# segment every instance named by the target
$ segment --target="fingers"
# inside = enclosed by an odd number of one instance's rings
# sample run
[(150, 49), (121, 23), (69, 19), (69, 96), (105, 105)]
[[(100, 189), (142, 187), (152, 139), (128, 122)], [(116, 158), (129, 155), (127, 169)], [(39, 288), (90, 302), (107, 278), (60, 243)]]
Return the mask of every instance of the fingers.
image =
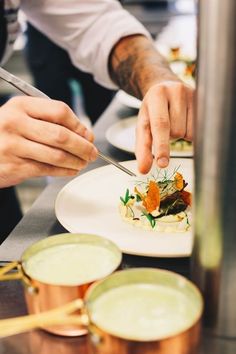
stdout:
[[(64, 105), (55, 101), (25, 97), (19, 97), (10, 100), (0, 108), (0, 188), (16, 184), (27, 178), (31, 177), (51, 175), (52, 176), (63, 176), (74, 175), (83, 168), (87, 167), (87, 163), (96, 159), (98, 154), (96, 147), (91, 143), (93, 136), (85, 130), (83, 125), (79, 123), (77, 118), (69, 108)], [(57, 107), (65, 107), (64, 111)]]
[(140, 172), (144, 174), (148, 172), (152, 165), (153, 158), (152, 155), (152, 137), (150, 127), (149, 114), (148, 116), (147, 107), (143, 104), (139, 112), (137, 125), (136, 128), (136, 137), (135, 152), (138, 164), (138, 168)]
[(88, 163), (84, 160), (77, 157), (65, 151), (45, 145), (19, 137), (17, 137), (14, 146), (16, 150), (15, 155), (21, 158), (33, 160), (39, 162), (53, 166), (57, 167), (61, 167), (67, 169), (72, 169), (78, 171), (86, 167)]
[(169, 160), (169, 144), (170, 138), (183, 138), (187, 140), (192, 140), (193, 132), (193, 97), (194, 93), (193, 89), (180, 82), (171, 82), (169, 81), (161, 84), (155, 85), (149, 90), (144, 98), (140, 111), (136, 131), (136, 155), (138, 163), (138, 168), (141, 173), (146, 173), (150, 170), (152, 163), (151, 154), (153, 150), (154, 158), (158, 167), (163, 168), (168, 166)]
[(191, 141), (193, 140), (193, 126), (194, 108), (194, 92), (193, 90), (189, 90), (187, 96), (188, 101), (187, 112), (186, 132), (186, 133), (184, 137), (186, 140)]
[[(70, 130), (60, 125), (42, 121), (26, 116), (20, 121), (22, 121), (18, 128), (19, 134), (28, 140), (36, 142), (42, 145), (39, 150), (42, 152), (41, 150), (46, 151), (45, 146), (48, 147), (58, 148), (58, 154), (62, 155), (61, 157), (66, 159), (70, 155), (74, 155), (74, 161), (81, 161), (81, 159), (88, 162), (96, 159), (97, 155), (97, 150), (93, 144), (84, 138)], [(67, 162), (71, 164), (72, 156)], [(70, 166), (75, 168), (74, 164)], [(53, 157), (50, 153), (50, 158)], [(46, 155), (41, 155), (45, 156), (46, 159)], [(45, 162), (49, 162), (45, 160)]]
[(151, 132), (153, 139), (154, 158), (160, 168), (163, 168), (167, 166), (169, 162), (169, 150), (170, 128), (170, 122), (168, 105), (168, 101), (165, 88), (160, 86), (155, 90), (151, 91), (148, 100), (148, 110), (151, 128)]
[(12, 98), (7, 104), (13, 105), (19, 109), (24, 110), (25, 113), (33, 118), (37, 119), (42, 120), (63, 126), (76, 133), (80, 135), (89, 141), (93, 141), (94, 137), (93, 133), (89, 130), (80, 122), (78, 118), (70, 108), (70, 107), (63, 102), (49, 99), (38, 98), (34, 97), (29, 97), (20, 96)]
[(18, 184), (28, 178), (42, 176), (75, 176), (81, 169), (86, 167), (87, 163), (84, 161), (74, 157), (74, 156), (59, 150), (44, 146), (34, 142), (28, 141), (21, 137), (14, 136), (14, 141), (9, 141), (9, 139), (1, 141), (0, 148), (0, 154), (1, 158), (0, 165), (0, 188), (9, 187), (9, 186)]
[[(37, 176), (39, 177), (48, 176), (56, 177), (71, 176), (78, 174), (78, 170), (75, 170), (66, 168), (62, 168), (50, 165), (36, 161), (30, 160), (24, 160), (24, 164), (22, 166), (22, 170), (24, 170), (24, 175), (22, 176), (22, 180), (24, 180), (27, 178), (31, 178)], [(26, 174), (27, 171), (27, 176)]]
[[(26, 179), (34, 177), (53, 176), (57, 177), (68, 176), (74, 176), (79, 172), (76, 170), (70, 169), (57, 167), (43, 163), (31, 160), (18, 158), (13, 160), (15, 161), (10, 163), (1, 164), (0, 184), (0, 188), (5, 188), (11, 186), (16, 185), (20, 183)], [(17, 168), (17, 173), (15, 172)]]
[(180, 83), (176, 83), (173, 87), (171, 92), (167, 92), (167, 98), (170, 103), (169, 106), (170, 129), (170, 137), (174, 139), (178, 139), (180, 137), (185, 137), (186, 133), (186, 129), (188, 109), (188, 95), (184, 85)]
[[(26, 139), (66, 151), (86, 161), (92, 161), (96, 159), (98, 152), (94, 145), (88, 140), (92, 140), (93, 136), (89, 132), (78, 120), (78, 119), (70, 109), (68, 106), (61, 102), (57, 101), (27, 97), (18, 97), (8, 101), (6, 105), (7, 113), (7, 119), (5, 119), (5, 125), (4, 129), (26, 138)], [(85, 139), (82, 135), (86, 135)]]

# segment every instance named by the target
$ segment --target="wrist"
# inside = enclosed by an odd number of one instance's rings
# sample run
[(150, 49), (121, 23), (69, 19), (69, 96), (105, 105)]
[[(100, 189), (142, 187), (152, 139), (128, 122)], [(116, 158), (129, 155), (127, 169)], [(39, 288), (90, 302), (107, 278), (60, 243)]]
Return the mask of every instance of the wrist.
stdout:
[[(145, 79), (140, 82), (139, 85), (141, 96), (140, 98), (142, 99), (151, 88), (152, 87), (163, 84), (168, 84), (168, 85), (172, 83), (181, 82), (181, 81), (175, 74), (170, 71), (172, 70), (161, 70), (161, 71), (157, 73), (149, 80)], [(150, 72), (150, 67), (149, 70)]]
[(176, 75), (171, 70), (167, 61), (157, 50), (151, 40), (142, 35), (135, 35), (127, 37), (121, 39), (112, 50), (109, 63), (110, 73), (113, 80), (119, 87), (128, 93), (140, 99), (142, 99), (150, 88), (154, 85), (160, 84), (165, 81), (180, 81)]

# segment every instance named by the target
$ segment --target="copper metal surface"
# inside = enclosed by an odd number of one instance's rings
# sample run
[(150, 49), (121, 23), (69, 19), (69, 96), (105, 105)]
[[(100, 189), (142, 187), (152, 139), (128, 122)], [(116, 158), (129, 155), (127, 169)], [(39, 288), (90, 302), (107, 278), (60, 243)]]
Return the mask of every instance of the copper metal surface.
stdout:
[[(136, 268), (128, 270), (116, 272), (105, 279), (94, 284), (87, 292), (85, 296), (85, 303), (90, 320), (88, 342), (89, 342), (88, 349), (89, 354), (198, 354), (201, 325), (201, 318), (203, 307), (202, 298), (200, 293), (193, 283), (175, 273), (158, 269)], [(140, 341), (121, 338), (111, 334), (99, 328), (91, 319), (93, 301), (97, 298), (104, 292), (115, 287), (127, 284), (136, 283), (150, 283), (164, 284), (183, 291), (191, 299), (198, 310), (197, 317), (191, 327), (175, 335), (166, 338), (148, 341)]]
[[(62, 301), (67, 302), (71, 296), (84, 297), (84, 310), (88, 314), (89, 321), (87, 326), (89, 333), (87, 344), (87, 350), (88, 354), (185, 354), (197, 354), (200, 335), (200, 321), (203, 307), (201, 294), (196, 287), (186, 279), (172, 272), (147, 268), (138, 268), (130, 270), (119, 271), (96, 283), (87, 291), (88, 287), (81, 288), (78, 293), (75, 286), (75, 293), (67, 292), (66, 288), (47, 286), (34, 281), (32, 285), (39, 290), (38, 293), (34, 291), (30, 294), (27, 290), (26, 294), (30, 313), (40, 313), (38, 320), (44, 315), (42, 312), (49, 308), (59, 306)], [(132, 283), (142, 283), (146, 282), (151, 284), (160, 283), (183, 291), (197, 310), (195, 316), (192, 320), (192, 325), (185, 330), (168, 337), (145, 341), (141, 340), (134, 340), (130, 338), (122, 338), (107, 332), (98, 327), (93, 321), (92, 317), (94, 301), (98, 298), (105, 292), (112, 288)], [(81, 334), (85, 328), (73, 327), (69, 326), (61, 326), (45, 329), (57, 334), (76, 335)], [(40, 321), (34, 321), (36, 315), (32, 315), (25, 318), (30, 325), (27, 329), (39, 326)], [(14, 325), (15, 319), (10, 319), (7, 326)], [(79, 319), (81, 316), (73, 316)], [(25, 321), (21, 317), (20, 322)], [(21, 330), (18, 325), (18, 332)], [(60, 324), (61, 317), (58, 322)]]
[[(13, 262), (4, 267), (0, 271), (0, 281), (2, 280), (21, 279), (25, 289), (24, 293), (29, 314), (39, 314), (62, 306), (72, 302), (77, 299), (83, 299), (86, 292), (89, 287), (93, 282), (71, 286), (46, 284), (30, 277), (25, 273), (24, 266), (24, 262), (40, 250), (55, 245), (77, 242), (99, 245), (110, 250), (117, 255), (117, 264), (114, 264), (114, 269), (111, 269), (110, 273), (118, 268), (120, 264), (122, 256), (120, 250), (110, 241), (95, 235), (73, 234), (67, 234), (67, 233), (49, 237), (32, 245), (26, 249), (22, 256), (22, 262)], [(78, 324), (79, 320), (79, 316), (77, 316), (76, 324), (71, 324), (47, 326), (41, 327), (45, 330), (51, 333), (66, 336), (77, 336), (87, 334), (87, 329), (83, 324)], [(19, 271), (11, 274), (4, 274), (16, 266)], [(81, 315), (81, 311), (77, 310), (72, 315)]]
[[(37, 291), (35, 292), (26, 287), (25, 290), (25, 297), (28, 309), (29, 314), (37, 314), (59, 307), (72, 301), (78, 298), (83, 299), (86, 291), (92, 283), (85, 284), (77, 286), (61, 286), (51, 285), (45, 284), (35, 280), (32, 280), (32, 285)], [(66, 324), (68, 325), (62, 325), (46, 327), (43, 327), (43, 329), (55, 334), (67, 336), (76, 336), (83, 335), (87, 333), (87, 328), (81, 325)], [(73, 314), (81, 314), (80, 309)]]
[(88, 347), (88, 354), (198, 354), (199, 343), (200, 333), (200, 320), (196, 324), (186, 331), (176, 336), (165, 339), (154, 341), (145, 342), (133, 341), (116, 337), (104, 332), (95, 326), (91, 325), (89, 326)]

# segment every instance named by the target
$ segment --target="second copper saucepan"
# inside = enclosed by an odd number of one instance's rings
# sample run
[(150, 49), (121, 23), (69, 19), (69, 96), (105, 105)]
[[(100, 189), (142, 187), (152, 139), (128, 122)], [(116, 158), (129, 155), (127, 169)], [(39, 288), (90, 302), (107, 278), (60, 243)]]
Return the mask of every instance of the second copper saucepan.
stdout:
[[(87, 291), (82, 305), (81, 300), (76, 300), (66, 306), (44, 313), (0, 321), (0, 336), (18, 333), (27, 330), (38, 327), (46, 323), (54, 324), (68, 321), (82, 323), (87, 326), (89, 332), (88, 341), (88, 354), (198, 354), (198, 348), (200, 325), (200, 320), (203, 308), (202, 296), (197, 288), (185, 278), (175, 273), (162, 270), (146, 268), (137, 268), (116, 272), (95, 283)], [(83, 315), (67, 315), (82, 306)]]

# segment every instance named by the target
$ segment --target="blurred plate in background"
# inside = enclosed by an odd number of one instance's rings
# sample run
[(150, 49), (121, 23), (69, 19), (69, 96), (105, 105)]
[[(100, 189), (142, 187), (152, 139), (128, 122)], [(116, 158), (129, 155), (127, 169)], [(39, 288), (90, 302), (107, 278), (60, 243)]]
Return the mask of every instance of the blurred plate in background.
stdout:
[[(106, 132), (106, 138), (110, 144), (117, 148), (130, 153), (135, 154), (135, 129), (137, 120), (137, 116), (133, 116), (125, 119), (122, 119), (109, 127)], [(170, 151), (170, 155), (174, 157), (193, 157), (193, 147), (191, 143), (182, 140), (180, 141), (171, 142)]]
[(116, 95), (116, 96), (120, 103), (121, 103), (127, 106), (132, 108), (139, 109), (141, 106), (141, 100), (140, 100), (135, 97), (128, 94), (124, 91), (123, 90), (119, 90)]

